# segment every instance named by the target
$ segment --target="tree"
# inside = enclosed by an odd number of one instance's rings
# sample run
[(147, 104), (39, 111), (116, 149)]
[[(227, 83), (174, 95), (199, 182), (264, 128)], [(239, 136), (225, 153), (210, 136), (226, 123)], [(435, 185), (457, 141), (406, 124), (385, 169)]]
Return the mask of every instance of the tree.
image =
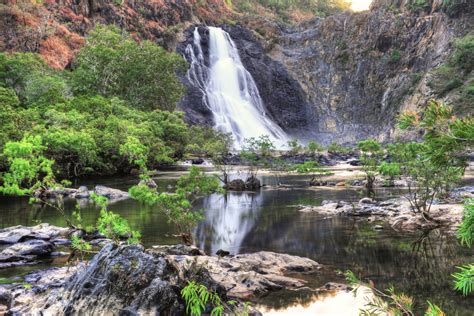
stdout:
[(383, 157), (383, 151), (380, 143), (373, 139), (369, 139), (358, 142), (358, 148), (361, 153), (360, 159), (363, 165), (363, 169), (366, 175), (366, 186), (369, 190), (373, 190), (373, 185), (378, 171), (378, 167)]
[(272, 152), (276, 149), (273, 143), (270, 139), (268, 135), (262, 135), (257, 138), (253, 137), (244, 140), (244, 144), (243, 149), (240, 154), (243, 159), (247, 161), (249, 165), (247, 181), (249, 180), (256, 179), (257, 174), (260, 167), (266, 167), (270, 166), (270, 161), (272, 157)]
[(446, 195), (462, 176), (467, 165), (463, 154), (471, 149), (474, 143), (474, 119), (470, 117), (460, 119), (453, 116), (452, 109), (439, 102), (433, 100), (428, 103), (422, 117), (416, 113), (409, 112), (402, 114), (399, 120), (399, 127), (403, 129), (418, 128), (423, 134), (423, 143), (409, 143), (400, 145), (398, 156), (399, 162), (402, 167), (402, 173), (407, 177), (409, 192), (407, 196), (413, 211), (421, 213), (425, 219), (429, 219), (429, 213), (434, 197)]
[(400, 164), (395, 162), (387, 162), (383, 161), (380, 165), (378, 169), (378, 172), (384, 176), (386, 176), (389, 178), (387, 183), (389, 186), (393, 186), (395, 177), (400, 176), (401, 173)]
[(301, 145), (297, 139), (291, 139), (293, 140), (289, 140), (287, 143), (290, 149), (289, 152), (292, 155), (296, 155), (302, 150), (302, 146)]
[(309, 153), (313, 155), (319, 152), (321, 152), (323, 151), (323, 147), (318, 143), (315, 141), (311, 141), (307, 144), (306, 148)]
[(130, 195), (135, 199), (143, 203), (150, 205), (157, 205), (159, 209), (168, 219), (172, 223), (176, 226), (180, 236), (185, 244), (193, 244), (192, 231), (198, 221), (202, 219), (202, 212), (193, 210), (192, 205), (195, 199), (200, 196), (221, 190), (219, 180), (213, 176), (207, 176), (198, 168), (194, 166), (190, 168), (188, 175), (180, 177), (177, 183), (177, 188), (175, 193), (157, 192), (156, 189), (149, 188), (146, 184), (141, 184), (131, 187), (129, 190)]
[(98, 25), (88, 36), (86, 45), (83, 47), (74, 61), (74, 70), (71, 75), (74, 89), (77, 93), (88, 94), (100, 94), (107, 97), (116, 96), (120, 97), (135, 107), (141, 109), (154, 109), (173, 110), (177, 102), (181, 97), (184, 91), (183, 87), (176, 73), (185, 69), (185, 60), (177, 54), (166, 52), (163, 48), (148, 41), (136, 42), (130, 36), (114, 26), (108, 26)]

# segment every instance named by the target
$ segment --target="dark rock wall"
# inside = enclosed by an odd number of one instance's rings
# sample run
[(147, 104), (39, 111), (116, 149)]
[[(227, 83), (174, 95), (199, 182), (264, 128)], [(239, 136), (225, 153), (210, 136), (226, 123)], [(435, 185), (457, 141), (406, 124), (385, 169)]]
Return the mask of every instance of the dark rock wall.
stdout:
[(410, 109), (415, 110), (433, 96), (426, 84), (429, 80), (426, 76), (428, 72), (447, 60), (452, 47), (452, 39), (472, 29), (472, 15), (456, 21), (441, 12), (427, 13), (422, 15), (405, 12), (378, 9), (368, 12), (353, 14), (345, 14), (316, 20), (294, 29), (283, 32), (278, 43), (270, 53), (273, 58), (282, 62), (303, 87), (314, 118), (314, 130), (319, 141), (326, 143), (334, 141), (351, 143), (364, 138), (375, 137), (382, 141), (394, 137), (395, 118), (400, 111)]

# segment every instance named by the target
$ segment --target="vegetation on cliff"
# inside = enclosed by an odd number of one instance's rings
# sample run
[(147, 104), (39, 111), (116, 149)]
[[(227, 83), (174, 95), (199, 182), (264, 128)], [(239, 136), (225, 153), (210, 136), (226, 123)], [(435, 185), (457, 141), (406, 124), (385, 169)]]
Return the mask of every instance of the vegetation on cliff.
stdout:
[[(90, 174), (111, 174), (128, 171), (135, 166), (134, 159), (130, 159), (131, 150), (140, 146), (145, 164), (152, 167), (164, 163), (169, 163), (184, 156), (187, 147), (192, 148), (191, 142), (195, 137), (183, 120), (183, 113), (174, 112), (176, 103), (182, 95), (183, 89), (176, 72), (183, 69), (184, 60), (176, 54), (168, 53), (158, 46), (150, 42), (137, 43), (115, 27), (98, 26), (91, 34), (86, 44), (74, 62), (72, 70), (57, 71), (47, 66), (38, 55), (29, 53), (0, 53), (0, 115), (3, 122), (0, 127), (0, 148), (4, 147), (10, 141), (18, 141), (29, 135), (35, 136), (43, 150), (44, 157), (55, 161), (54, 167), (59, 176), (70, 178)], [(5, 168), (5, 156), (0, 161), (0, 170)], [(215, 133), (210, 133), (205, 141), (210, 141)]]

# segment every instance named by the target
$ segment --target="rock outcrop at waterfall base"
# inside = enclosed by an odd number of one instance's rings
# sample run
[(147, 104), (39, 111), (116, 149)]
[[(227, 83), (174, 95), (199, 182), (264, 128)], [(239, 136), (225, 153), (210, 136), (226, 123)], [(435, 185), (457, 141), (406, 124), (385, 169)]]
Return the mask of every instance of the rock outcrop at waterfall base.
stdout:
[[(185, 306), (179, 292), (190, 280), (194, 280), (216, 291), (225, 303), (231, 298), (244, 301), (256, 296), (277, 290), (298, 288), (303, 286), (306, 282), (284, 274), (314, 272), (320, 269), (320, 265), (309, 259), (282, 254), (263, 252), (225, 257), (205, 256), (196, 248), (184, 246), (163, 246), (145, 250), (140, 246), (117, 246), (109, 243), (87, 264), (70, 268), (55, 268), (27, 275), (24, 280), (33, 286), (29, 289), (19, 286), (3, 291), (10, 298), (8, 307), (11, 314), (42, 313), (59, 315), (72, 314), (103, 314), (138, 315), (158, 314), (173, 315), (184, 314)], [(232, 310), (238, 310), (244, 307), (239, 303), (234, 306), (226, 306)], [(258, 311), (253, 311), (251, 315), (259, 315)]]

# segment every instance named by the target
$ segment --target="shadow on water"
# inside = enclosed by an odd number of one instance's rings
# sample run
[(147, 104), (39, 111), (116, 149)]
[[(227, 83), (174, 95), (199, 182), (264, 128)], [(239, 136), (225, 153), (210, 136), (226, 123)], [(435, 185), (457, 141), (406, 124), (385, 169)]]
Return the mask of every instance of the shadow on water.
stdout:
[[(204, 219), (196, 229), (196, 242), (208, 253), (214, 253), (219, 249), (228, 250), (233, 254), (265, 250), (308, 257), (329, 267), (328, 272), (302, 276), (311, 288), (319, 287), (330, 281), (344, 281), (332, 271), (350, 269), (365, 278), (373, 280), (377, 287), (385, 288), (392, 284), (399, 290), (413, 296), (418, 303), (416, 307), (418, 312), (425, 308), (424, 301), (429, 300), (439, 305), (450, 315), (472, 315), (473, 298), (459, 295), (453, 291), (450, 274), (454, 272), (456, 266), (472, 260), (472, 250), (461, 247), (453, 236), (447, 236), (436, 230), (425, 234), (397, 232), (382, 223), (346, 217), (325, 217), (317, 214), (297, 212), (300, 205), (319, 205), (324, 200), (336, 200), (357, 201), (365, 194), (364, 190), (355, 188), (308, 188), (304, 177), (292, 176), (284, 179), (292, 188), (273, 188), (274, 178), (266, 176), (263, 180), (268, 186), (257, 192), (214, 194), (199, 200), (196, 207), (204, 210)], [(126, 218), (133, 228), (142, 231), (144, 246), (178, 243), (178, 239), (169, 236), (176, 231), (154, 207), (140, 205), (132, 200), (125, 200), (110, 205), (110, 209)], [(27, 203), (27, 199), (0, 197), (1, 228), (16, 225), (32, 225), (39, 222), (46, 222), (56, 225), (64, 225), (62, 218), (54, 210), (47, 208), (40, 209)], [(262, 306), (282, 310), (291, 306), (314, 306), (323, 300), (329, 304), (344, 304), (345, 297), (334, 297), (303, 290), (304, 291), (276, 292), (257, 301)], [(81, 214), (85, 225), (93, 224), (98, 216), (98, 208), (84, 200), (81, 205)], [(45, 262), (39, 266), (0, 270), (0, 277), (11, 277), (54, 264), (61, 265), (61, 262)], [(137, 182), (135, 178), (128, 177), (117, 179), (99, 179), (100, 183), (124, 190)], [(161, 174), (156, 180), (161, 190), (172, 190), (178, 172)], [(399, 190), (385, 189), (376, 191), (377, 198), (383, 199), (399, 195)], [(74, 201), (67, 201), (67, 209), (70, 214), (74, 209)], [(384, 226), (382, 230), (374, 230), (375, 224)], [(98, 183), (92, 180), (87, 183), (89, 187)]]

